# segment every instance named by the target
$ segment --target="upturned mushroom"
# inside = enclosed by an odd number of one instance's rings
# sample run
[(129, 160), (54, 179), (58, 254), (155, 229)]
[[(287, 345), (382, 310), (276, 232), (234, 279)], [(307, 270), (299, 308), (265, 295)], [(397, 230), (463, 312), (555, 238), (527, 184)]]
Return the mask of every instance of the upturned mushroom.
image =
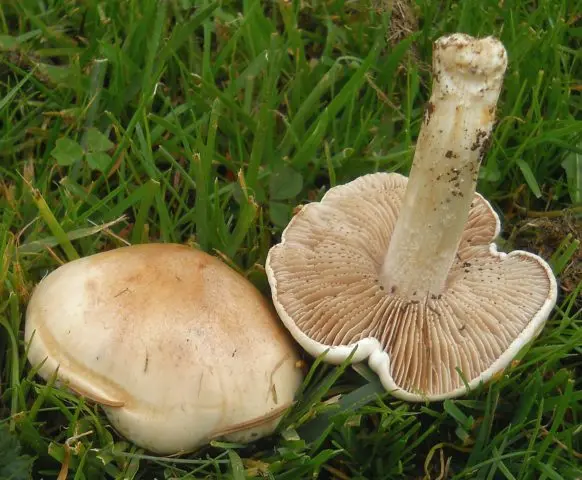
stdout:
[(76, 260), (58, 268), (41, 281), (32, 295), (26, 317), (25, 340), (29, 343), (28, 360), (45, 380), (57, 372), (58, 383), (102, 406), (111, 423), (119, 433), (140, 446), (160, 454), (170, 454), (190, 451), (216, 437), (245, 443), (272, 433), (285, 410), (289, 407), (302, 380), (302, 373), (296, 364), (298, 357), (292, 340), (277, 318), (271, 305), (250, 282), (216, 258), (186, 246), (167, 244), (152, 244), (120, 248)]
[(489, 203), (475, 191), (480, 164), (488, 147), (508, 57), (502, 43), (491, 37), (477, 39), (460, 33), (440, 38), (434, 45), (432, 94), (425, 113), (409, 179), (396, 173), (370, 174), (329, 190), (321, 201), (304, 206), (283, 232), (281, 243), (270, 249), (266, 265), (272, 296), (279, 315), (296, 340), (314, 357), (327, 352), (324, 360), (334, 364), (345, 360), (355, 348), (353, 363), (367, 360), (387, 390), (397, 397), (411, 401), (438, 400), (462, 395), (507, 367), (519, 351), (538, 335), (556, 302), (556, 280), (549, 266), (540, 257), (524, 251), (498, 252), (494, 241), (500, 231), (499, 218)]

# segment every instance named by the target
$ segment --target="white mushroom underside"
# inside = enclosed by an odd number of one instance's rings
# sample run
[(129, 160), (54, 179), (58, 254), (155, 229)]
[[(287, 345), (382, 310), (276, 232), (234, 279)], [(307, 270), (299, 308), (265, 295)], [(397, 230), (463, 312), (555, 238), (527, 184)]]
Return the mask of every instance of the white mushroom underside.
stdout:
[(308, 205), (294, 218), (284, 234), (283, 242), (271, 250), (268, 266), (275, 301), (288, 327), (290, 321), (306, 336), (324, 346), (352, 345), (366, 338), (375, 338), (389, 357), (392, 379), (398, 387), (410, 392), (434, 396), (455, 390), (487, 371), (510, 346), (541, 309), (548, 310), (547, 305), (555, 286), (546, 265), (527, 252), (498, 253), (491, 243), (499, 232), (498, 218), (489, 205), (479, 194), (475, 196), (456, 260), (448, 276), (445, 292), (440, 296), (409, 301), (384, 290), (378, 279), (379, 274), (406, 187), (407, 179), (401, 175), (380, 173), (361, 177), (350, 183), (330, 190), (322, 202)]

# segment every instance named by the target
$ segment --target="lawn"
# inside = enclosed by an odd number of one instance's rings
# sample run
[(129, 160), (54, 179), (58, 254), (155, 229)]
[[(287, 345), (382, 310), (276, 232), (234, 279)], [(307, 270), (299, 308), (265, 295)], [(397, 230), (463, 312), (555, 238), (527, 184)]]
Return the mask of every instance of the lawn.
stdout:
[[(582, 0), (417, 0), (408, 5), (387, 0), (238, 1), (150, 0), (3, 0), (0, 11), (0, 478), (58, 478), (391, 479), (582, 479), (582, 219)], [(249, 446), (217, 442), (190, 455), (173, 458), (154, 457), (114, 434), (100, 408), (40, 380), (28, 366), (22, 333), (26, 306), (35, 284), (49, 272), (70, 260), (124, 245), (152, 242), (182, 242), (215, 254), (269, 295), (264, 266), (268, 248), (277, 243), (296, 206), (320, 199), (329, 188), (373, 171), (408, 173), (424, 109), (430, 93), (432, 43), (441, 35), (457, 31), (479, 36), (498, 35), (508, 50), (509, 62), (491, 148), (481, 169), (477, 190), (492, 202), (503, 223), (500, 250), (526, 249), (547, 259), (559, 279), (559, 300), (542, 334), (502, 375), (463, 398), (431, 403), (406, 403), (388, 395), (367, 366), (330, 366), (305, 357), (309, 374), (296, 402), (274, 435)]]

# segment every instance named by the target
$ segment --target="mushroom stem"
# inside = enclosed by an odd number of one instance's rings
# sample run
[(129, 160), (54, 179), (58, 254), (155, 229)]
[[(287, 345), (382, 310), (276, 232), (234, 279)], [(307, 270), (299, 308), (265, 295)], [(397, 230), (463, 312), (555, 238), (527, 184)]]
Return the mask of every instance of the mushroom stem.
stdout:
[(492, 37), (478, 39), (462, 34), (455, 34), (436, 40), (433, 57), (433, 91), (425, 113), (401, 210), (382, 266), (380, 280), (386, 290), (409, 299), (417, 299), (442, 293), (450, 269), (453, 264), (474, 196), (480, 163), (487, 150), (495, 116), (495, 111), (507, 63), (507, 55), (502, 43)]

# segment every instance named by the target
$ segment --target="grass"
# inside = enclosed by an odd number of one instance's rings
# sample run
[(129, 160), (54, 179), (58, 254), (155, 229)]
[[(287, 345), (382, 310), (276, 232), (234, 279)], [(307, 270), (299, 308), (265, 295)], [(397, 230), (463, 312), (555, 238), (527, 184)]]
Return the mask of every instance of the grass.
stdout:
[[(419, 29), (397, 44), (387, 41), (387, 33), (396, 20), (380, 2), (327, 0), (298, 1), (88, 0), (4, 0), (0, 10), (0, 477), (23, 478), (30, 467), (35, 478), (106, 478), (441, 479), (582, 479), (582, 327), (579, 235), (582, 200), (582, 38), (580, 0), (513, 0), (415, 1)], [(367, 367), (313, 363), (306, 385), (276, 435), (249, 446), (216, 442), (193, 455), (176, 458), (153, 457), (113, 434), (99, 408), (39, 380), (27, 364), (22, 329), (27, 301), (35, 284), (49, 271), (70, 260), (129, 243), (185, 242), (215, 253), (268, 293), (263, 265), (270, 246), (277, 242), (296, 205), (319, 199), (328, 188), (374, 170), (408, 172), (430, 84), (431, 43), (439, 36), (452, 31), (499, 36), (508, 48), (510, 63), (501, 99), (498, 126), (477, 187), (499, 210), (504, 224), (503, 248), (523, 245), (548, 257), (561, 282), (560, 299), (542, 335), (511, 369), (490, 384), (462, 399), (431, 404), (409, 404), (387, 396)]]

